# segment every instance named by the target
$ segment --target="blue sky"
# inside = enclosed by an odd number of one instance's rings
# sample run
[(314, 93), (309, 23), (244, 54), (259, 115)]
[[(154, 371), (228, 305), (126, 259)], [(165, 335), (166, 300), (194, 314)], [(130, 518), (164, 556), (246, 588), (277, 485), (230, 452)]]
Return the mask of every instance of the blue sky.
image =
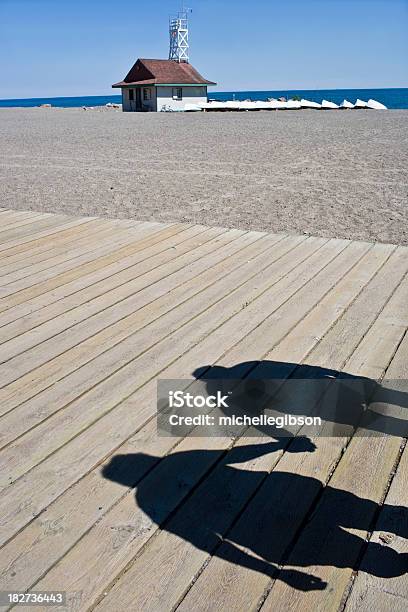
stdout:
[[(218, 91), (251, 90), (386, 87), (408, 87), (408, 0), (252, 0), (190, 0), (188, 4), (193, 10), (190, 19), (191, 62), (205, 77), (218, 82)], [(109, 85), (123, 77), (137, 57), (167, 58), (168, 49), (168, 15), (178, 8), (180, 0), (0, 0), (0, 98), (101, 95), (113, 93)]]

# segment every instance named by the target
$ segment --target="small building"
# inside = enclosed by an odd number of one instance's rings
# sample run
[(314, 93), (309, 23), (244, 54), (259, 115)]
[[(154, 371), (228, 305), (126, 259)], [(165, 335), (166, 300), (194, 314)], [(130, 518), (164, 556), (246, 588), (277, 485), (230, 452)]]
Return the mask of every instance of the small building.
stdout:
[(160, 59), (138, 59), (124, 79), (124, 80), (113, 85), (112, 88), (121, 88), (122, 94), (122, 107), (124, 112), (141, 111), (183, 110), (186, 104), (198, 104), (207, 102), (207, 86), (217, 84), (202, 77), (192, 65), (185, 61), (181, 62), (170, 59), (166, 60)]

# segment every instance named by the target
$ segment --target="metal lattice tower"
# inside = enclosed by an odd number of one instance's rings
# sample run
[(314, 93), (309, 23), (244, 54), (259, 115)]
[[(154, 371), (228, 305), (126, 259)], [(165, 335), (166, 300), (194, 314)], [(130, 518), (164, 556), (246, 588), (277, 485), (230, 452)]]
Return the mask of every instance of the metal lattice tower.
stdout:
[(189, 62), (188, 22), (188, 13), (191, 9), (187, 9), (182, 6), (176, 17), (170, 17), (169, 22), (170, 45), (169, 54), (169, 59), (179, 62)]

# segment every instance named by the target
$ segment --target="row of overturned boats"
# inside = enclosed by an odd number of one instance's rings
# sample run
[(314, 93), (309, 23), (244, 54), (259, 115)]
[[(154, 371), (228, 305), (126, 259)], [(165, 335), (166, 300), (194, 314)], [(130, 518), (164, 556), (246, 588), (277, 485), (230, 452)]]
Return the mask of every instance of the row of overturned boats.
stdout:
[(197, 104), (186, 104), (184, 108), (184, 112), (203, 111), (245, 111), (268, 110), (295, 110), (304, 109), (327, 110), (373, 109), (374, 110), (388, 110), (384, 104), (372, 99), (365, 101), (358, 99), (354, 104), (346, 99), (339, 105), (325, 99), (320, 103), (304, 99), (298, 100), (289, 100), (285, 101), (281, 100), (270, 99), (265, 101), (253, 101), (249, 100), (241, 101), (236, 100), (223, 102), (219, 101), (209, 101), (205, 103)]

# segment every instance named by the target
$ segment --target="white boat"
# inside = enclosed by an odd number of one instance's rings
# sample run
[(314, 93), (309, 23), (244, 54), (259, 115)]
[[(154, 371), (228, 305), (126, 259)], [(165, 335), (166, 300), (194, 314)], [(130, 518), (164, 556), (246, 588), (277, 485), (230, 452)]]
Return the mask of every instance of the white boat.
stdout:
[(252, 101), (243, 101), (239, 103), (239, 107), (238, 110), (242, 111), (246, 111), (259, 110), (259, 109), (256, 102)]
[(300, 102), (301, 108), (320, 109), (321, 109), (321, 104), (317, 103), (318, 102), (310, 101), (302, 98)]
[(355, 103), (354, 108), (359, 109), (363, 108), (367, 108), (367, 102), (363, 101), (359, 99), (357, 99)]
[(369, 99), (367, 103), (367, 107), (371, 109), (380, 110), (387, 110), (387, 107), (383, 104), (373, 99)]
[(226, 111), (227, 110), (239, 110), (240, 101), (227, 101), (222, 103), (224, 106)]
[(200, 103), (199, 105), (201, 109), (208, 111), (221, 111), (228, 110), (228, 106), (226, 102), (210, 101), (212, 102)]
[(262, 110), (275, 110), (278, 108), (276, 104), (277, 101), (271, 100), (273, 101), (265, 101), (261, 103), (261, 106)]
[(202, 109), (200, 105), (192, 103), (186, 103), (184, 107), (184, 112), (194, 112), (201, 111)]
[(257, 101), (255, 102), (256, 108), (256, 110), (273, 110), (274, 108), (273, 104), (271, 102), (267, 101)]
[(344, 99), (340, 106), (341, 109), (352, 109), (354, 108), (354, 104), (345, 99)]
[(268, 110), (287, 109), (287, 103), (282, 102), (275, 100), (269, 101), (244, 102), (241, 103), (241, 110)]
[(322, 100), (321, 107), (323, 109), (338, 109), (339, 107), (338, 105), (330, 101), (324, 100)]
[(287, 103), (282, 101), (277, 100), (270, 102), (270, 103), (272, 107), (273, 108), (277, 110), (284, 110), (288, 108)]
[(301, 108), (301, 104), (299, 101), (293, 100), (289, 100), (285, 103), (282, 104), (285, 104), (285, 109), (299, 109)]

